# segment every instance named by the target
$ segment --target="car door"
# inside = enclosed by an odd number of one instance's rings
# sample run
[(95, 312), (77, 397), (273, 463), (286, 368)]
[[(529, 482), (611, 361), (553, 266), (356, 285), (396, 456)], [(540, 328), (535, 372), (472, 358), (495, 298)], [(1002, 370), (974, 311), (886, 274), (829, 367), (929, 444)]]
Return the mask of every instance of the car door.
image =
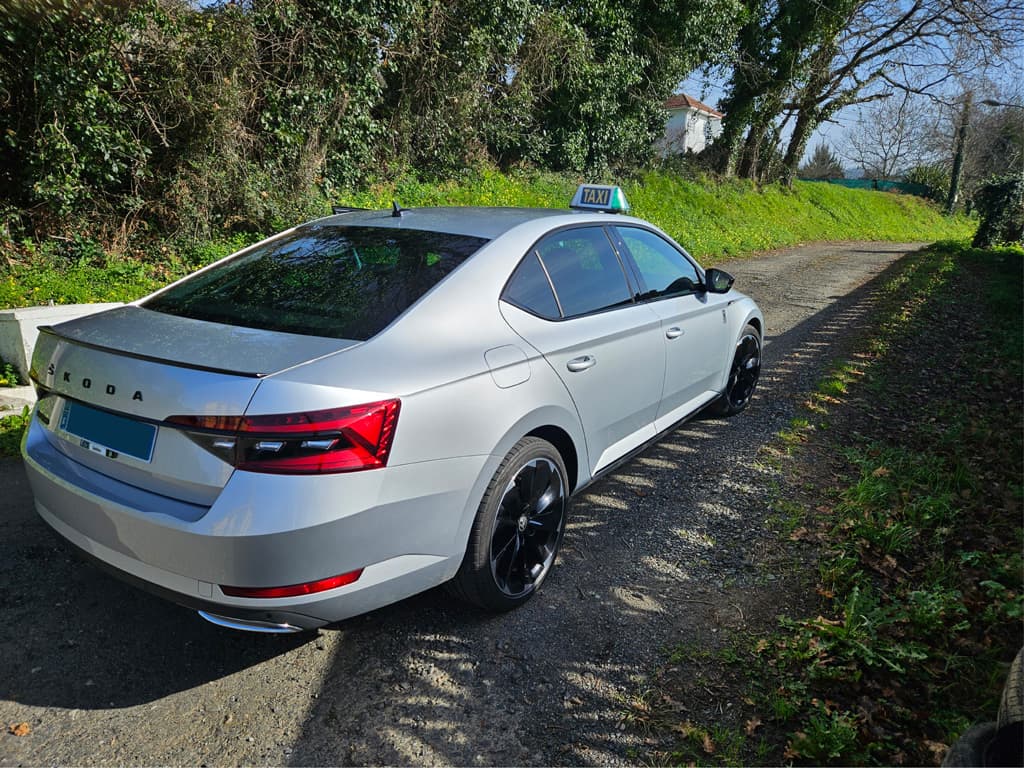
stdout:
[(592, 474), (653, 437), (664, 375), (665, 355), (660, 319), (649, 306), (634, 303), (635, 290), (603, 227), (585, 226), (559, 230), (543, 238), (518, 266), (503, 294), (502, 313), (513, 329), (541, 353), (565, 385), (575, 403), (585, 435)]
[(640, 300), (659, 316), (666, 353), (666, 362), (663, 392), (655, 426), (659, 433), (715, 397), (731, 352), (726, 310), (729, 300), (726, 296), (700, 290), (702, 278), (695, 264), (674, 245), (656, 232), (636, 226), (614, 226), (612, 230), (619, 250), (628, 265), (633, 269), (640, 284)]

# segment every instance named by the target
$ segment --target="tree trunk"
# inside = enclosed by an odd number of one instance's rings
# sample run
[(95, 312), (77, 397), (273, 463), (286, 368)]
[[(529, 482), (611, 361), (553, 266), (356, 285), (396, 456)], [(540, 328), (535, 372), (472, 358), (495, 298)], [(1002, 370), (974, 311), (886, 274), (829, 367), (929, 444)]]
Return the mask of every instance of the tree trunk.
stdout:
[(800, 162), (806, 150), (807, 144), (811, 135), (818, 125), (818, 120), (811, 108), (802, 108), (799, 112), (783, 161), (782, 174), (782, 182), (791, 189), (793, 182), (797, 175)]
[(969, 128), (970, 115), (973, 93), (966, 92), (958, 130), (955, 139), (955, 149), (949, 190), (945, 207), (945, 212), (948, 216), (953, 213), (957, 204), (959, 196), (965, 149)]
[(750, 126), (744, 145), (737, 174), (741, 178), (756, 178), (756, 174), (761, 138), (763, 133), (759, 125), (756, 123)]
[(723, 133), (716, 141), (716, 145), (720, 144), (723, 149), (720, 156), (717, 170), (722, 175), (728, 177), (735, 175), (742, 136), (742, 132), (746, 126), (746, 121), (739, 118), (738, 113), (731, 116), (727, 111), (723, 123)]

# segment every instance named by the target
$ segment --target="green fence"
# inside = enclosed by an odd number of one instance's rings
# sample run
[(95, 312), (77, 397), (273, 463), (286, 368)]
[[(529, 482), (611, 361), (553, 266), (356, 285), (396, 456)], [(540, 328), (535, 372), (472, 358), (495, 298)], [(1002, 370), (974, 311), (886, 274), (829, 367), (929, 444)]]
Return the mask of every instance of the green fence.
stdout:
[(859, 189), (871, 189), (883, 191), (925, 196), (928, 190), (925, 185), (888, 180), (859, 178), (861, 179), (831, 178), (829, 179), (803, 179), (807, 181), (817, 181), (840, 185), (845, 187)]

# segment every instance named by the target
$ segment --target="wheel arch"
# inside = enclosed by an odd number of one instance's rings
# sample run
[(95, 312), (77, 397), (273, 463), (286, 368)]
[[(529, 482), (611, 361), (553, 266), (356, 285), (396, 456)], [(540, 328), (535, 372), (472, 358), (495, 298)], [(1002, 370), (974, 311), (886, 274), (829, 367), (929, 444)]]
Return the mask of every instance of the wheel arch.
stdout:
[(563, 428), (553, 425), (545, 425), (534, 429), (525, 435), (541, 438), (552, 444), (558, 451), (564, 462), (570, 485), (569, 492), (571, 494), (579, 484), (578, 480), (579, 462), (578, 452), (571, 436)]

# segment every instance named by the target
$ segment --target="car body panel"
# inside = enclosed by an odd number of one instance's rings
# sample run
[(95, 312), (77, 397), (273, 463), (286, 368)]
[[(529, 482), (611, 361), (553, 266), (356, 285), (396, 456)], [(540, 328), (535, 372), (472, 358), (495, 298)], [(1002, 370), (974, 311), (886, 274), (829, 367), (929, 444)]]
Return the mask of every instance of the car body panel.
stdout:
[[(259, 377), (297, 365), (352, 346), (356, 341), (270, 331), (198, 320), (152, 311), (138, 306), (126, 305), (52, 327), (47, 334), (63, 338), (81, 345), (111, 350), (126, 356), (172, 363), (178, 366)], [(132, 328), (132, 334), (125, 334), (126, 328)]]
[(650, 302), (646, 305), (659, 317), (661, 334), (666, 350), (666, 362), (664, 384), (658, 418), (665, 419), (681, 407), (718, 388), (722, 369), (727, 367), (732, 347), (730, 343), (732, 335), (727, 318), (728, 299), (721, 295), (705, 293), (679, 296)]

